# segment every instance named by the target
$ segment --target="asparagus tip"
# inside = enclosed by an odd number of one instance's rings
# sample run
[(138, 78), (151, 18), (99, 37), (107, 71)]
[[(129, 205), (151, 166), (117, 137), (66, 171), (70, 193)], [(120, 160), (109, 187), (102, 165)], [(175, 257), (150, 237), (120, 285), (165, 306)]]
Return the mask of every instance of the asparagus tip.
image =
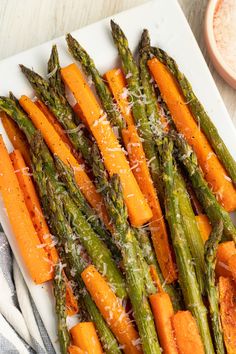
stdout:
[(140, 50), (144, 50), (150, 47), (150, 38), (149, 33), (147, 29), (144, 29), (142, 33), (140, 42), (139, 47)]

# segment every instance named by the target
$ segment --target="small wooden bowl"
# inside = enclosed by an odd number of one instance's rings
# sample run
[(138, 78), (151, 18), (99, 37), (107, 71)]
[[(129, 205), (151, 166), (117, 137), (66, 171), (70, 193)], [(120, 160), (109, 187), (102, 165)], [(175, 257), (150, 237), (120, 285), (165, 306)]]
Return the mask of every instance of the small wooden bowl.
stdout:
[(217, 9), (220, 4), (221, 0), (210, 0), (208, 4), (205, 16), (204, 31), (206, 44), (209, 54), (214, 66), (217, 71), (224, 79), (229, 85), (236, 89), (236, 74), (231, 68), (225, 61), (218, 49), (214, 35), (213, 24), (214, 15)]

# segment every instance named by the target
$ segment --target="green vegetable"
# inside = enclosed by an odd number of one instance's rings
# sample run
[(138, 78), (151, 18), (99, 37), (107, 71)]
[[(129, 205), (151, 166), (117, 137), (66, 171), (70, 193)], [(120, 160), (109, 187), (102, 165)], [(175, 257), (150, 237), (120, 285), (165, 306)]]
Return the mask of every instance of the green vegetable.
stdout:
[(66, 320), (67, 315), (66, 308), (66, 285), (63, 278), (61, 271), (62, 271), (62, 263), (57, 263), (59, 264), (55, 265), (54, 272), (55, 272), (53, 284), (54, 284), (54, 288), (53, 286), (55, 299), (56, 304), (55, 305), (58, 323), (58, 336), (60, 345), (60, 349), (62, 354), (67, 354), (68, 352), (68, 348), (70, 344), (70, 335), (67, 327)]
[(163, 178), (165, 185), (165, 202), (166, 216), (170, 228), (172, 241), (176, 257), (176, 260), (179, 273), (179, 280), (186, 305), (196, 319), (205, 349), (206, 354), (213, 354), (214, 352), (207, 316), (207, 310), (203, 303), (200, 290), (195, 271), (185, 232), (182, 226), (183, 224), (184, 215), (181, 215), (180, 204), (184, 202), (184, 199), (180, 198), (181, 189), (179, 183), (178, 172), (173, 159), (173, 143), (167, 136), (162, 139), (162, 142), (159, 147), (160, 155), (162, 157), (163, 173), (164, 173)]
[(120, 260), (120, 252), (115, 244), (111, 234), (106, 228), (106, 227), (101, 219), (94, 210), (88, 203), (84, 197), (77, 184), (74, 178), (73, 172), (57, 157), (55, 157), (55, 161), (57, 170), (59, 174), (60, 178), (65, 184), (66, 188), (74, 202), (79, 209), (87, 219), (91, 226), (94, 230), (100, 237), (102, 241), (104, 241), (110, 250), (113, 256), (118, 260)]
[(127, 221), (127, 211), (123, 199), (121, 184), (117, 175), (113, 175), (109, 183), (109, 187), (107, 191), (106, 204), (108, 212), (114, 223), (117, 233), (117, 237), (121, 246), (122, 253), (128, 292), (134, 312), (134, 316), (136, 321), (140, 336), (144, 353), (147, 354), (157, 354), (161, 353), (160, 347), (158, 341), (151, 309), (148, 301), (145, 283), (145, 272), (149, 271), (143, 267), (144, 263), (142, 258), (142, 254), (137, 241)]
[(149, 162), (149, 166), (152, 178), (156, 189), (160, 198), (162, 204), (162, 183), (160, 166), (156, 148), (153, 142), (153, 134), (150, 122), (146, 113), (146, 109), (145, 104), (146, 100), (142, 90), (142, 84), (140, 80), (139, 71), (137, 64), (135, 62), (131, 52), (128, 46), (128, 42), (124, 34), (118, 25), (111, 20), (111, 24), (113, 39), (115, 44), (118, 50), (119, 54), (122, 64), (123, 70), (126, 76), (126, 80), (128, 85), (129, 99), (132, 106), (132, 113), (137, 126), (138, 131), (140, 136), (143, 140), (143, 146), (146, 157)]
[(206, 276), (206, 285), (209, 303), (211, 320), (214, 338), (215, 347), (217, 354), (224, 354), (225, 350), (223, 337), (219, 311), (219, 301), (218, 288), (215, 283), (215, 272), (216, 258), (217, 248), (220, 241), (222, 237), (223, 228), (223, 224), (221, 220), (213, 226), (213, 229), (209, 238), (206, 242), (205, 247), (205, 254)]

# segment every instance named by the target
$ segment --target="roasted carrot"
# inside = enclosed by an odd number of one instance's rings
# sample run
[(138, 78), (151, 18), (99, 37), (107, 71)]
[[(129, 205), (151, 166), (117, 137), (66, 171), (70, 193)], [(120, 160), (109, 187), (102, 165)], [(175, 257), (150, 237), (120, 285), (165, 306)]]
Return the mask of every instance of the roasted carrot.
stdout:
[(172, 318), (172, 324), (178, 352), (182, 354), (191, 354), (195, 353), (200, 354), (205, 354), (204, 348), (199, 332), (196, 322), (190, 311), (178, 311)]
[(15, 122), (9, 117), (7, 116), (5, 112), (0, 112), (1, 120), (4, 128), (10, 141), (14, 148), (20, 150), (21, 154), (29, 167), (31, 163), (30, 159), (29, 148), (27, 141), (23, 133), (19, 128)]
[(223, 330), (224, 340), (227, 351), (228, 354), (236, 354), (236, 285), (234, 281), (230, 278), (220, 277), (219, 280), (219, 291), (220, 313)]
[(116, 68), (109, 71), (104, 74), (104, 77), (107, 82), (110, 89), (113, 95), (115, 100), (117, 103), (121, 113), (125, 120), (128, 126), (136, 124), (134, 122), (134, 120), (131, 111), (130, 104), (128, 100), (128, 90), (126, 84), (125, 76), (120, 68)]
[(29, 213), (25, 204), (23, 194), (21, 190), (10, 158), (1, 136), (0, 137), (0, 183), (0, 190), (6, 212), (20, 252), (27, 269), (31, 277), (36, 284), (40, 284), (52, 279), (53, 275), (51, 268), (50, 261), (45, 251), (41, 246), (41, 244), (30, 217)]
[(69, 354), (87, 354), (87, 352), (86, 352), (77, 346), (74, 345), (70, 345), (68, 349)]
[(98, 338), (95, 327), (93, 322), (81, 322), (71, 328), (70, 332), (72, 337), (73, 343), (77, 346), (83, 350), (88, 354), (102, 354), (103, 352), (102, 347)]
[(166, 228), (161, 208), (150, 174), (143, 147), (136, 128), (134, 124), (134, 120), (131, 112), (129, 108), (129, 102), (127, 96), (124, 95), (126, 87), (125, 77), (120, 69), (114, 69), (107, 72), (104, 76), (108, 83), (110, 89), (127, 124), (127, 128), (122, 130), (122, 136), (128, 155), (130, 164), (134, 175), (142, 192), (146, 198), (153, 214), (153, 216), (150, 222), (150, 228), (153, 244), (162, 273), (167, 283), (171, 283), (177, 279), (177, 275), (173, 258), (170, 247)]
[(37, 106), (42, 112), (48, 120), (54, 127), (54, 128), (60, 136), (64, 143), (71, 149), (71, 147), (72, 147), (69, 139), (65, 133), (62, 127), (59, 123), (55, 116), (51, 113), (47, 107), (41, 100), (38, 100), (34, 102)]
[(142, 145), (135, 126), (129, 126), (128, 128), (122, 130), (122, 135), (128, 154), (131, 167), (142, 192), (146, 198), (152, 211), (153, 215), (149, 225), (151, 233), (153, 246), (164, 278), (167, 283), (171, 283), (177, 279), (177, 275), (173, 258), (170, 247), (166, 228), (161, 208), (149, 171)]
[(229, 258), (228, 263), (229, 270), (233, 279), (234, 279), (235, 282), (236, 280), (236, 253), (234, 254)]
[(160, 90), (161, 94), (169, 109), (177, 129), (180, 132), (184, 135), (187, 141), (193, 148), (197, 156), (200, 165), (209, 184), (212, 188), (218, 200), (227, 211), (232, 211), (236, 209), (236, 191), (225, 169), (220, 162), (209, 143), (207, 139), (195, 121), (185, 101), (175, 80), (164, 64), (161, 63), (156, 57), (148, 61), (148, 66)]
[(150, 273), (153, 281), (156, 287), (158, 292), (162, 292), (164, 291), (160, 280), (156, 270), (156, 267), (154, 265), (150, 265), (149, 268)]
[(97, 306), (107, 323), (116, 337), (118, 341), (124, 348), (124, 352), (128, 354), (132, 354), (141, 353), (141, 349), (139, 345), (139, 339), (138, 334), (135, 329), (128, 315), (125, 311), (120, 302), (110, 287), (102, 276), (96, 269), (92, 264), (83, 271), (81, 275), (86, 287)]
[(102, 197), (98, 194), (94, 185), (85, 172), (83, 168), (75, 158), (68, 147), (61, 139), (59, 135), (52, 125), (47, 119), (40, 109), (26, 96), (22, 96), (19, 101), (24, 110), (26, 111), (36, 127), (36, 128), (40, 130), (47, 144), (52, 152), (56, 155), (66, 164), (73, 168), (75, 174), (75, 178), (85, 197), (91, 205), (93, 207), (98, 211), (99, 215), (103, 214), (102, 215), (104, 219), (108, 224), (108, 219), (103, 202), (102, 201)]
[[(46, 246), (44, 248), (47, 254), (51, 261), (52, 266), (57, 263), (59, 259), (57, 251), (53, 244), (52, 238), (41, 207), (32, 179), (29, 173), (29, 170), (25, 163), (24, 159), (19, 150), (14, 150), (10, 155), (11, 160), (19, 183), (21, 189), (23, 193), (25, 203), (38, 236), (41, 244)], [(63, 274), (66, 282), (66, 302), (67, 312), (69, 316), (76, 314), (78, 311), (78, 306), (77, 301), (74, 296), (71, 286), (69, 282), (66, 278), (65, 274)]]
[(152, 212), (147, 203), (136, 181), (123, 151), (118, 141), (106, 116), (101, 108), (79, 69), (74, 63), (60, 70), (65, 82), (74, 95), (90, 129), (96, 140), (104, 160), (105, 167), (110, 175), (117, 174), (119, 175), (130, 220), (133, 226), (139, 227), (151, 219), (152, 215)]
[(37, 233), (41, 243), (46, 246), (44, 248), (52, 262), (54, 264), (58, 262), (58, 255), (53, 243), (51, 235), (43, 214), (37, 194), (28, 168), (25, 163), (22, 155), (19, 150), (14, 150), (10, 155), (11, 160), (19, 183), (21, 189), (23, 193), (25, 203), (28, 210), (35, 229)]
[(172, 327), (171, 319), (174, 314), (173, 307), (170, 298), (168, 294), (164, 292), (161, 292), (156, 294), (150, 295), (149, 297), (157, 331), (159, 340), (164, 353), (169, 354), (178, 354), (178, 351), (176, 345)]
[(231, 257), (232, 256), (236, 254), (236, 248), (234, 242), (235, 241), (230, 241), (219, 244), (217, 251), (216, 264), (216, 274), (217, 276), (230, 277), (232, 276), (231, 272), (229, 268), (229, 260)]
[(209, 222), (208, 216), (204, 214), (200, 214), (200, 215), (195, 216), (197, 224), (198, 227), (201, 235), (204, 242), (208, 239), (211, 232), (212, 228)]

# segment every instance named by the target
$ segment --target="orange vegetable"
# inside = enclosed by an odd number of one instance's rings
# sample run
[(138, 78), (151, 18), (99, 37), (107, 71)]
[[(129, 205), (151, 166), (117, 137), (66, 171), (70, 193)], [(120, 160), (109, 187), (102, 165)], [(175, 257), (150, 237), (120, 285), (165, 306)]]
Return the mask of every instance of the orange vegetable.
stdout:
[(96, 269), (92, 264), (83, 271), (81, 275), (86, 287), (101, 313), (107, 323), (116, 337), (118, 341), (124, 348), (124, 352), (128, 354), (132, 354), (141, 353), (141, 348), (137, 345), (139, 337), (128, 315), (125, 310), (122, 306), (120, 300), (116, 296), (108, 284), (105, 280)]
[(167, 283), (171, 283), (177, 279), (177, 275), (173, 258), (170, 247), (166, 228), (161, 208), (150, 174), (142, 144), (135, 126), (131, 111), (130, 112), (128, 99), (124, 95), (126, 84), (124, 75), (120, 69), (114, 69), (107, 72), (104, 76), (108, 83), (112, 93), (127, 124), (127, 129), (122, 129), (122, 137), (128, 154), (131, 167), (134, 175), (144, 196), (145, 196), (152, 211), (153, 216), (150, 222), (150, 228), (153, 244), (162, 273)]
[(161, 282), (157, 273), (156, 268), (154, 265), (150, 265), (149, 268), (150, 273), (153, 281), (156, 287), (158, 292), (163, 292), (163, 290)]
[(172, 305), (171, 300), (168, 294), (164, 292), (151, 295), (149, 297), (157, 331), (159, 340), (164, 353), (169, 354), (178, 354), (178, 351), (176, 345), (172, 327), (171, 319), (174, 314), (173, 306)]
[(96, 140), (103, 157), (105, 166), (110, 175), (119, 174), (124, 196), (128, 211), (130, 220), (133, 226), (137, 227), (142, 225), (151, 219), (152, 213), (136, 181), (120, 145), (106, 116), (99, 105), (94, 95), (79, 69), (74, 63), (60, 70), (65, 82), (73, 93), (90, 129)]
[(148, 61), (148, 65), (151, 72), (169, 109), (177, 129), (177, 130), (183, 134), (188, 142), (193, 148), (197, 156), (200, 165), (204, 173), (206, 179), (216, 195), (217, 198), (224, 208), (228, 211), (232, 211), (236, 209), (236, 191), (231, 181), (227, 176), (227, 172), (226, 171), (213, 151), (207, 139), (195, 121), (183, 97), (175, 80), (164, 64), (162, 64), (158, 59), (154, 58)]
[(56, 155), (66, 164), (73, 168), (75, 174), (75, 178), (79, 186), (85, 197), (91, 205), (93, 207), (107, 220), (106, 212), (102, 200), (101, 195), (98, 194), (94, 185), (88, 176), (85, 172), (83, 168), (75, 158), (66, 144), (61, 140), (60, 136), (39, 108), (26, 96), (22, 96), (19, 101), (24, 110), (28, 113), (29, 116), (32, 120), (37, 129), (40, 130), (47, 144), (52, 152)]
[(52, 279), (53, 273), (51, 270), (50, 262), (45, 251), (41, 246), (41, 244), (30, 217), (29, 213), (25, 204), (23, 194), (21, 190), (5, 145), (1, 136), (0, 137), (0, 183), (0, 191), (3, 201), (6, 213), (8, 216), (12, 230), (14, 234), (18, 247), (27, 269), (31, 277), (36, 284), (40, 284)]
[(126, 91), (128, 92), (127, 88), (126, 87), (126, 81), (123, 73), (121, 69), (117, 68), (116, 68), (109, 71), (104, 74), (104, 78), (107, 82), (116, 102), (117, 102), (118, 105), (121, 113), (125, 120), (127, 124), (127, 126), (134, 125), (134, 121), (131, 110)]
[(221, 321), (223, 329), (224, 340), (227, 351), (228, 354), (236, 354), (236, 285), (234, 281), (230, 278), (220, 277), (219, 280), (219, 293), (220, 311)]
[(173, 258), (171, 251), (163, 215), (157, 195), (149, 171), (142, 145), (135, 126), (130, 126), (126, 129), (123, 128), (122, 135), (129, 157), (131, 167), (142, 192), (146, 198), (152, 211), (153, 215), (149, 225), (151, 233), (153, 246), (163, 275), (167, 283), (171, 283), (177, 279), (177, 275)]
[(198, 227), (201, 235), (204, 242), (208, 239), (211, 232), (212, 228), (209, 222), (207, 215), (201, 214), (196, 216), (195, 216), (197, 224)]
[(228, 263), (229, 270), (233, 279), (236, 281), (236, 253), (234, 254), (229, 258)]
[(29, 146), (28, 146), (26, 138), (15, 122), (9, 117), (7, 116), (5, 112), (0, 112), (1, 120), (4, 128), (10, 141), (14, 148), (20, 150), (20, 151), (24, 158), (24, 159), (29, 167), (31, 164), (30, 156), (29, 151)]
[(101, 345), (97, 335), (95, 327), (93, 323), (94, 322), (81, 322), (74, 326), (70, 331), (73, 341), (74, 344), (83, 350), (88, 354), (103, 354), (102, 346)]
[(229, 241), (219, 244), (217, 251), (216, 262), (216, 274), (217, 276), (230, 277), (232, 276), (231, 271), (228, 264), (229, 260), (232, 256), (236, 254), (236, 248), (234, 242), (235, 241)]
[(191, 354), (195, 353), (199, 354), (203, 354), (205, 353), (202, 341), (199, 332), (196, 322), (190, 311), (178, 311), (172, 318), (172, 324), (176, 341), (177, 346), (179, 353), (184, 354)]
[(68, 349), (69, 354), (86, 354), (88, 353), (78, 347), (74, 345), (70, 345)]
[[(52, 265), (57, 263), (59, 259), (57, 251), (53, 244), (50, 232), (42, 211), (40, 203), (31, 177), (29, 171), (19, 150), (16, 150), (10, 154), (10, 156), (17, 178), (21, 189), (23, 193), (25, 203), (38, 236), (41, 243), (46, 246), (44, 248), (51, 261)], [(73, 293), (71, 286), (64, 273), (64, 277), (66, 282), (66, 304), (68, 315), (73, 315), (78, 312), (78, 305)]]
[(42, 101), (38, 100), (34, 102), (35, 103), (45, 116), (50, 123), (54, 126), (54, 128), (60, 136), (63, 141), (69, 148), (71, 152), (75, 157), (78, 161), (78, 162), (82, 164), (84, 162), (78, 152), (75, 151), (73, 147), (71, 142), (62, 126), (60, 124), (56, 117), (50, 111), (48, 108)]
[(52, 247), (52, 240), (51, 235), (44, 217), (38, 197), (32, 180), (29, 171), (19, 150), (14, 150), (10, 155), (11, 160), (18, 180), (20, 186), (23, 193), (25, 203), (28, 210), (35, 229), (37, 233), (41, 243), (45, 245), (44, 248), (52, 262), (54, 264), (58, 262), (58, 255), (55, 247)]
[(56, 118), (51, 112), (48, 108), (41, 100), (36, 100), (38, 101), (35, 101), (36, 106), (39, 108), (48, 120), (54, 127), (54, 128), (60, 136), (64, 143), (68, 145), (69, 148), (71, 148), (71, 144), (69, 139), (65, 133), (64, 129), (62, 127)]

